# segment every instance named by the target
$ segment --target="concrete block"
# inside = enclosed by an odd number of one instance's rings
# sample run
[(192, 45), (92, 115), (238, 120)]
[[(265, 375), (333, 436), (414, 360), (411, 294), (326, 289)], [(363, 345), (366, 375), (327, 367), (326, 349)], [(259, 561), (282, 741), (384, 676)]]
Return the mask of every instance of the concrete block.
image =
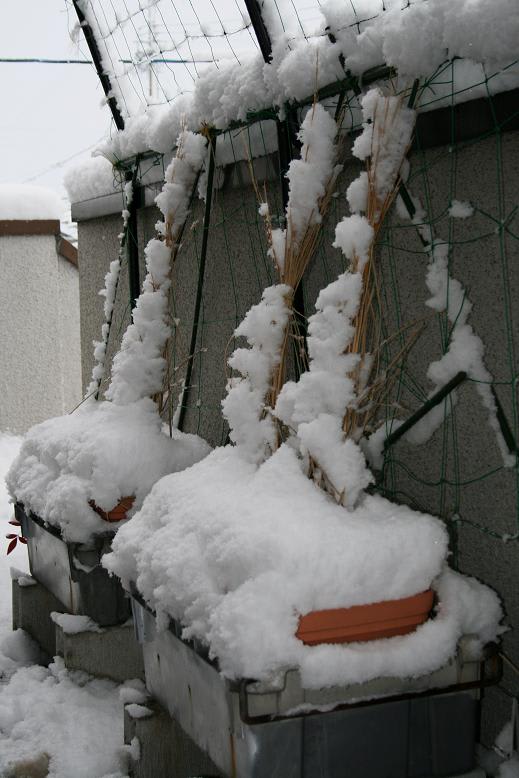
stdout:
[(145, 717), (133, 718), (125, 707), (124, 722), (124, 742), (132, 747), (130, 752), (138, 754), (139, 759), (131, 758), (130, 774), (131, 778), (189, 778), (196, 776), (203, 778), (224, 778), (209, 758), (185, 733), (174, 719), (155, 701), (146, 703), (146, 708), (150, 709), (151, 715)]
[(100, 631), (85, 631), (72, 634), (65, 632), (62, 627), (57, 624), (53, 625), (56, 633), (56, 652), (63, 657), (65, 665), (69, 670), (81, 670), (93, 675), (108, 678), (118, 682), (137, 678), (144, 679), (144, 668), (142, 654), (142, 649), (135, 638), (132, 623), (123, 625), (104, 628)]
[(55, 626), (50, 617), (50, 613), (54, 611), (62, 613), (65, 609), (61, 602), (45, 587), (37, 581), (31, 585), (20, 585), (19, 581), (12, 579), (12, 617), (13, 629), (23, 629), (38, 643), (50, 659), (56, 654), (56, 641)]

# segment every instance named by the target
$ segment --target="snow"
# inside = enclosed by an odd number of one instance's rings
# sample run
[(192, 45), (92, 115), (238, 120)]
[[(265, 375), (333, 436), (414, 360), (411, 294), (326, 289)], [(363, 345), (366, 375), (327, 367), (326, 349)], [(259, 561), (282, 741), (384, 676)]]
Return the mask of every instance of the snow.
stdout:
[(86, 402), (72, 414), (48, 420), (30, 429), (23, 441), (19, 455), (13, 463), (7, 478), (11, 495), (44, 520), (60, 528), (66, 540), (84, 542), (93, 534), (119, 528), (119, 523), (106, 524), (88, 504), (91, 499), (103, 510), (109, 511), (124, 497), (135, 495), (135, 502), (130, 515), (138, 509), (155, 481), (167, 473), (189, 466), (209, 452), (209, 446), (197, 436), (174, 432), (173, 439), (164, 433), (155, 405), (151, 399), (144, 399), (129, 405), (118, 405), (108, 402)]
[(129, 716), (134, 719), (146, 718), (153, 715), (153, 711), (145, 706), (135, 703), (131, 703), (124, 706)]
[(473, 215), (474, 211), (473, 206), (469, 202), (465, 202), (454, 199), (452, 202), (448, 212), (450, 217), (455, 218), (461, 218), (463, 219), (468, 218)]
[[(307, 478), (293, 449), (285, 443), (260, 467), (245, 461), (233, 446), (218, 449), (188, 471), (166, 477), (156, 484), (139, 513), (116, 536), (112, 554), (104, 556), (104, 565), (127, 583), (134, 581), (142, 595), (166, 625), (165, 614), (185, 624), (184, 636), (197, 637), (208, 643), (225, 676), (265, 679), (281, 667), (300, 666), (304, 684), (311, 687), (366, 680), (381, 675), (417, 676), (436, 669), (453, 655), (460, 635), (473, 631), (483, 642), (498, 634), (501, 610), (497, 595), (477, 582), (443, 569), (447, 548), (447, 533), (439, 520), (366, 494), (354, 512), (337, 505)], [(432, 581), (440, 600), (437, 616), (409, 636), (349, 646), (305, 646), (295, 638), (298, 616), (315, 609), (343, 607), (412, 595), (429, 587)]]
[(142, 705), (150, 697), (144, 684), (141, 680), (135, 679), (126, 682), (121, 688), (119, 694), (120, 700), (124, 705), (132, 703)]
[[(403, 158), (409, 144), (416, 114), (393, 97), (383, 95), (379, 89), (375, 88), (368, 91), (361, 101), (364, 121), (363, 131), (353, 144), (353, 154), (361, 159), (368, 159), (368, 171), (359, 174), (357, 187), (350, 185), (348, 190), (352, 210), (365, 210), (368, 198), (375, 206), (370, 209), (369, 219), (355, 212), (336, 225), (334, 246), (340, 247), (350, 267), (320, 292), (316, 304), (316, 313), (308, 318), (308, 339), (309, 368), (296, 383), (289, 381), (281, 389), (274, 413), (293, 432), (294, 440), (307, 464), (309, 474), (342, 504), (353, 509), (362, 492), (374, 480), (366, 466), (363, 454), (353, 439), (345, 439), (343, 424), (348, 408), (359, 407), (369, 376), (373, 357), (352, 351), (356, 319), (364, 290), (364, 273), (376, 235), (376, 230), (395, 188)], [(357, 439), (361, 431), (352, 430), (351, 437)]]
[(63, 210), (63, 206), (58, 196), (54, 191), (37, 186), (24, 184), (0, 184), (0, 220), (59, 220)]
[(109, 270), (105, 276), (105, 285), (99, 292), (100, 296), (104, 297), (104, 303), (103, 307), (104, 319), (101, 330), (101, 341), (93, 341), (94, 351), (94, 363), (91, 380), (86, 390), (85, 399), (93, 395), (97, 398), (104, 376), (106, 354), (111, 327), (112, 316), (115, 305), (121, 267), (125, 253), (126, 235), (130, 213), (128, 209), (133, 197), (133, 186), (132, 181), (127, 181), (123, 190), (123, 208), (122, 212), (123, 224), (123, 232), (120, 236), (119, 253), (118, 257), (110, 262)]
[[(315, 35), (306, 40), (296, 26), (291, 36), (279, 30), (279, 16), (273, 3), (264, 4), (263, 12), (271, 22), (274, 41), (272, 63), (265, 64), (260, 54), (242, 56), (239, 62), (221, 62), (218, 71), (211, 67), (194, 82), (192, 93), (178, 96), (169, 104), (152, 107), (129, 118), (125, 129), (103, 144), (99, 150), (111, 160), (123, 159), (146, 150), (165, 152), (172, 150), (183, 121), (188, 129), (198, 130), (204, 125), (225, 129), (233, 121), (245, 121), (248, 113), (274, 106), (284, 106), (287, 101), (306, 98), (319, 88), (344, 78), (345, 70), (359, 76), (369, 68), (385, 64), (396, 67), (402, 85), (418, 77), (428, 77), (432, 90), (425, 93), (422, 101), (424, 110), (512, 89), (519, 85), (519, 66), (510, 64), (516, 62), (519, 21), (515, 0), (497, 0), (491, 5), (485, 0), (461, 0), (453, 5), (449, 0), (417, 0), (411, 4), (387, 3), (384, 11), (381, 0), (350, 3), (331, 0), (322, 4), (315, 4)], [(447, 79), (439, 71), (436, 81), (432, 74), (447, 60), (453, 60)], [(343, 70), (339, 58), (341, 54), (345, 59)], [(336, 43), (331, 42), (328, 31), (335, 37)]]
[(123, 720), (117, 685), (107, 680), (93, 679), (84, 673), (67, 671), (60, 658), (56, 657), (50, 667), (32, 666), (18, 669), (2, 687), (0, 698), (0, 775), (32, 775), (36, 765), (48, 765), (48, 772), (40, 772), (50, 778), (124, 778), (127, 774), (127, 754), (123, 742)]
[[(298, 135), (301, 145), (300, 158), (291, 161), (286, 176), (289, 183), (289, 195), (286, 214), (288, 234), (287, 243), (295, 252), (299, 247), (308, 227), (321, 221), (319, 206), (334, 172), (338, 173), (340, 169), (335, 170), (336, 151), (335, 140), (338, 128), (334, 120), (326, 111), (321, 104), (315, 103), (303, 121)], [(279, 265), (282, 261), (282, 257), (276, 256)]]
[(230, 438), (237, 446), (242, 455), (250, 461), (259, 462), (276, 447), (276, 427), (270, 416), (264, 412), (266, 400), (274, 368), (279, 364), (280, 352), (289, 318), (290, 310), (287, 299), (291, 299), (292, 289), (283, 283), (265, 289), (260, 303), (251, 308), (244, 319), (235, 331), (235, 337), (246, 337), (249, 348), (237, 348), (228, 361), (229, 366), (240, 373), (242, 377), (231, 377), (228, 383), (226, 396), (222, 402), (223, 414), (230, 424)]
[[(108, 681), (95, 680), (83, 673), (66, 671), (59, 657), (48, 668), (36, 665), (42, 658), (40, 649), (22, 629), (11, 632), (10, 566), (14, 563), (20, 568), (28, 567), (26, 547), (19, 544), (9, 556), (0, 552), (0, 674), (2, 681), (0, 696), (0, 775), (5, 776), (47, 775), (54, 778), (125, 778), (127, 755), (123, 742), (123, 720), (118, 686)], [(20, 438), (0, 433), (0, 516), (4, 521), (13, 515), (4, 484), (4, 477), (22, 442)], [(20, 570), (13, 569), (14, 578), (27, 577), (34, 586), (34, 580)]]
[[(516, 457), (509, 452), (498, 422), (496, 404), (491, 389), (492, 377), (485, 364), (484, 358), (485, 348), (482, 341), (468, 321), (472, 305), (461, 283), (449, 274), (449, 244), (441, 239), (434, 236), (432, 228), (427, 222), (425, 210), (419, 200), (411, 195), (416, 211), (411, 221), (415, 225), (425, 244), (425, 250), (430, 256), (425, 280), (430, 296), (426, 302), (427, 306), (440, 313), (445, 312), (451, 325), (449, 346), (445, 353), (428, 367), (427, 376), (435, 385), (430, 394), (434, 394), (460, 371), (466, 372), (468, 377), (473, 380), (483, 406), (487, 411), (489, 424), (495, 436), (505, 467), (515, 467)], [(442, 403), (434, 408), (405, 434), (410, 443), (424, 444), (442, 423), (450, 408), (450, 403)], [(468, 203), (453, 201), (454, 214), (449, 215), (465, 218), (471, 215), (472, 207)], [(404, 218), (411, 218), (399, 197), (397, 207), (399, 215)], [(380, 450), (376, 452), (372, 444), (372, 452), (376, 460), (380, 460)], [(450, 392), (451, 402), (456, 403), (456, 392)], [(383, 443), (382, 438), (377, 438), (378, 444)]]
[(336, 228), (334, 247), (340, 248), (346, 257), (352, 261), (355, 256), (359, 261), (361, 271), (368, 260), (369, 251), (374, 239), (374, 231), (372, 226), (366, 218), (358, 214), (352, 214), (351, 216), (345, 217), (341, 221)]
[(78, 634), (84, 632), (95, 632), (100, 633), (104, 631), (91, 619), (87, 616), (81, 615), (75, 615), (64, 613), (51, 612), (50, 616), (52, 621), (60, 627), (65, 634), (72, 635)]
[(69, 198), (71, 202), (75, 203), (113, 193), (122, 191), (122, 174), (118, 172), (108, 160), (99, 156), (88, 158), (68, 168), (64, 175), (63, 182)]
[(121, 346), (113, 361), (111, 383), (105, 395), (117, 405), (126, 405), (162, 391), (166, 364), (163, 352), (172, 331), (170, 311), (169, 291), (171, 283), (171, 266), (177, 247), (177, 239), (187, 215), (192, 189), (205, 161), (207, 143), (205, 137), (182, 130), (177, 142), (177, 152), (166, 171), (163, 189), (156, 199), (157, 204), (165, 220), (157, 226), (165, 239), (151, 238), (145, 249), (147, 275), (143, 283), (142, 290), (132, 314), (132, 322), (124, 333)]
[(274, 372), (280, 363), (290, 320), (294, 288), (298, 282), (297, 268), (305, 265), (305, 241), (312, 227), (321, 223), (321, 202), (332, 186), (341, 167), (335, 165), (337, 149), (335, 143), (337, 126), (321, 105), (316, 104), (308, 112), (303, 121), (299, 135), (302, 145), (299, 159), (292, 160), (286, 175), (289, 183), (289, 193), (286, 211), (287, 229), (272, 229), (268, 203), (261, 203), (259, 209), (266, 221), (269, 255), (275, 264), (281, 282), (264, 290), (260, 303), (252, 307), (234, 333), (235, 337), (245, 337), (249, 348), (238, 347), (228, 361), (229, 366), (240, 375), (229, 378), (226, 395), (222, 403), (223, 413), (230, 425), (230, 438), (249, 461), (259, 463), (277, 447), (277, 428), (271, 414), (269, 395), (274, 378)]

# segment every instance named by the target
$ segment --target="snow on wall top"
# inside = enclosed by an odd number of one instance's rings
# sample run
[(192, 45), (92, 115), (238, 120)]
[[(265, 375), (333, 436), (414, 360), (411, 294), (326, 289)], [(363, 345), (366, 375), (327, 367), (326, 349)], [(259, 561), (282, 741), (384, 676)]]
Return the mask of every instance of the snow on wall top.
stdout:
[[(394, 66), (402, 78), (430, 77), (440, 64), (457, 56), (465, 60), (454, 88), (483, 82), (483, 93), (513, 88), (519, 84), (519, 68), (507, 67), (516, 59), (519, 34), (519, 17), (516, 0), (496, 0), (491, 4), (486, 0), (417, 0), (409, 4), (406, 0), (361, 0), (355, 3), (345, 3), (332, 0), (315, 9), (319, 19), (314, 26), (314, 35), (286, 24), (288, 11), (271, 0), (265, 0), (263, 11), (273, 42), (272, 63), (266, 64), (251, 43), (249, 54), (237, 61), (221, 62), (218, 69), (206, 70), (195, 80), (190, 94), (181, 93), (173, 100), (133, 115), (127, 121), (126, 128), (99, 149), (109, 157), (120, 159), (145, 150), (170, 151), (179, 131), (182, 117), (186, 118), (189, 129), (197, 130), (203, 122), (224, 129), (232, 120), (244, 120), (248, 112), (306, 97), (319, 87), (343, 78), (347, 69), (358, 76), (369, 68), (384, 64)], [(506, 76), (494, 83), (493, 72), (507, 66)], [(458, 96), (460, 100), (472, 99), (474, 92)], [(344, 70), (338, 60), (341, 54), (345, 60)], [(285, 32), (280, 27), (280, 18), (284, 21)], [(454, 85), (448, 83), (449, 95)]]
[[(519, 87), (519, 65), (516, 61), (519, 20), (516, 0), (388, 0), (358, 0), (354, 3), (331, 0), (320, 5), (315, 1), (315, 11), (300, 19), (291, 0), (264, 0), (262, 10), (273, 44), (272, 61), (266, 65), (249, 36), (248, 50), (241, 49), (239, 57), (219, 60), (218, 67), (198, 66), (189, 91), (183, 87), (148, 106), (142, 105), (129, 113), (124, 129), (102, 144), (95, 153), (115, 162), (149, 150), (164, 153), (172, 150), (182, 126), (197, 131), (204, 123), (223, 130), (233, 121), (244, 121), (249, 113), (273, 106), (282, 106), (286, 101), (307, 98), (315, 89), (345, 78), (345, 70), (359, 76), (370, 68), (386, 64), (399, 70), (399, 86), (404, 87), (415, 78), (427, 78), (429, 84), (418, 105), (418, 110), (427, 110)], [(97, 189), (93, 195), (91, 183), (95, 168), (85, 177), (83, 167), (81, 176), (73, 169), (66, 182), (72, 200), (76, 202), (102, 193)], [(454, 59), (447, 72), (438, 72), (438, 79), (431, 78), (441, 64)], [(115, 93), (123, 87), (117, 72), (106, 66), (116, 83)], [(175, 83), (176, 71), (170, 66), (169, 78)], [(109, 37), (104, 36), (103, 47), (109, 46)], [(90, 182), (83, 189), (82, 180)]]
[(71, 202), (76, 203), (85, 200), (105, 195), (122, 190), (122, 181), (114, 175), (113, 165), (103, 157), (90, 157), (72, 166), (66, 170), (63, 180), (64, 185)]
[(57, 194), (51, 190), (42, 187), (22, 184), (0, 184), (0, 220), (43, 220), (60, 219), (63, 207)]

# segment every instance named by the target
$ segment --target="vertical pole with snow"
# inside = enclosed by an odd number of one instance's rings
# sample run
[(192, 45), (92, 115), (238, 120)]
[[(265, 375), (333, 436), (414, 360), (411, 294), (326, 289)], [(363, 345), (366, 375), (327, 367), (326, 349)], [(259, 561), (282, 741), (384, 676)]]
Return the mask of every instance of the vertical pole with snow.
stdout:
[[(284, 120), (276, 119), (278, 147), (279, 169), (283, 211), (286, 212), (289, 196), (289, 188), (286, 176), (293, 155), (292, 153), (297, 134), (297, 123), (294, 119), (293, 112), (287, 110), (287, 118)], [(272, 59), (272, 45), (269, 33), (262, 15), (259, 0), (245, 0), (245, 4), (252, 23), (261, 52), (265, 62), (269, 63)], [(294, 361), (295, 372), (299, 373), (301, 342), (303, 350), (306, 354), (306, 321), (304, 299), (303, 282), (302, 280), (294, 291), (293, 307), (295, 323), (299, 336), (295, 341), (296, 357)]]

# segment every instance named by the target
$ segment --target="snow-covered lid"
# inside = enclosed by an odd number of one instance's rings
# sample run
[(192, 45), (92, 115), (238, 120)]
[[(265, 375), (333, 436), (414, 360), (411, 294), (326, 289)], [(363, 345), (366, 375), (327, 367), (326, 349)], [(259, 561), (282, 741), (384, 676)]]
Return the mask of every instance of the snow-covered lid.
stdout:
[(63, 209), (58, 195), (52, 190), (37, 186), (21, 184), (0, 184), (0, 220), (59, 220)]

